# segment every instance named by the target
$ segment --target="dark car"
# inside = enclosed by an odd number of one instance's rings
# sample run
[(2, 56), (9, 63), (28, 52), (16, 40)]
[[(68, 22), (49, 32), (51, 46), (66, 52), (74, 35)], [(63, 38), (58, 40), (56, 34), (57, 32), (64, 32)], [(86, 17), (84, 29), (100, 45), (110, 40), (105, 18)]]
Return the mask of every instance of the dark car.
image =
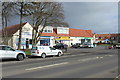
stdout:
[(75, 43), (75, 44), (70, 47), (74, 48), (80, 48), (81, 43)]
[(62, 43), (57, 43), (54, 47), (53, 45), (54, 48), (59, 49), (64, 49), (64, 44)]

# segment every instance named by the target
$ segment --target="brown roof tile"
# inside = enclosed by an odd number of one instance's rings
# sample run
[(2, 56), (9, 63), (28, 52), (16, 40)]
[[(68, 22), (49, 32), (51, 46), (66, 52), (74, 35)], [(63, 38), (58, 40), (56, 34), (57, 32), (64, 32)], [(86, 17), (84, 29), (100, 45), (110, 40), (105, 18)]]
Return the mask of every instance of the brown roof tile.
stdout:
[[(15, 24), (17, 25), (8, 26), (6, 27), (7, 33), (7, 35), (11, 35), (17, 32), (20, 28), (20, 24)], [(21, 25), (23, 26), (28, 22), (24, 23)], [(0, 30), (0, 34), (2, 34), (2, 30)]]

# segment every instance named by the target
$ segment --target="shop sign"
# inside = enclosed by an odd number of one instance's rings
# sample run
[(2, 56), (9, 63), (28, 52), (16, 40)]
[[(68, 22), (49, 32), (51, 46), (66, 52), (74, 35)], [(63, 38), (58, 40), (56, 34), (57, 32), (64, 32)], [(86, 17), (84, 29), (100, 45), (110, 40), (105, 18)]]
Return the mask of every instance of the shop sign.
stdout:
[[(27, 39), (23, 38), (21, 40), (21, 45), (26, 45), (26, 40)], [(18, 45), (19, 39), (20, 38), (16, 38), (16, 45)]]
[(70, 40), (70, 37), (58, 37), (60, 38), (55, 38), (55, 40)]
[(81, 37), (81, 39), (94, 39), (91, 37)]
[(42, 36), (39, 38), (50, 38), (50, 36)]
[(30, 32), (26, 32), (22, 33), (22, 35), (29, 36), (31, 36)]

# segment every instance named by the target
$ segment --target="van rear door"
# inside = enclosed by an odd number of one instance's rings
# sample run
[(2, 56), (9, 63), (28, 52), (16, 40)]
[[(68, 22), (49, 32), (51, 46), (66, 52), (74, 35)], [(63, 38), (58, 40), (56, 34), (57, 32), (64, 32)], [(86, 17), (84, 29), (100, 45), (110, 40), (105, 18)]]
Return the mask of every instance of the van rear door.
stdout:
[(37, 51), (38, 47), (34, 46), (36, 47), (32, 47), (31, 52), (32, 54), (39, 53)]

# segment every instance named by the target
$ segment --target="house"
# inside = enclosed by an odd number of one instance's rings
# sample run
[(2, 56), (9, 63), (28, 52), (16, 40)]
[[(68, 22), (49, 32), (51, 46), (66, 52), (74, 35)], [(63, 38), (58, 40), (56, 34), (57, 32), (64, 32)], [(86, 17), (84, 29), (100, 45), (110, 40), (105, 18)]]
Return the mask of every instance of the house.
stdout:
[(94, 43), (120, 43), (120, 33), (114, 33), (110, 34), (93, 34), (94, 36)]
[[(13, 47), (17, 49), (18, 45), (19, 34), (20, 24), (15, 24), (17, 25), (14, 25), (6, 27), (7, 32), (6, 30), (7, 34), (8, 44), (7, 42), (8, 45)], [(32, 39), (32, 29), (33, 29), (31, 25), (30, 24), (26, 22), (27, 23), (23, 23), (22, 26), (22, 35), (21, 48), (22, 49), (26, 48), (26, 44), (27, 46), (26, 41), (27, 43), (29, 39)], [(0, 31), (0, 34), (2, 34), (2, 31)]]

